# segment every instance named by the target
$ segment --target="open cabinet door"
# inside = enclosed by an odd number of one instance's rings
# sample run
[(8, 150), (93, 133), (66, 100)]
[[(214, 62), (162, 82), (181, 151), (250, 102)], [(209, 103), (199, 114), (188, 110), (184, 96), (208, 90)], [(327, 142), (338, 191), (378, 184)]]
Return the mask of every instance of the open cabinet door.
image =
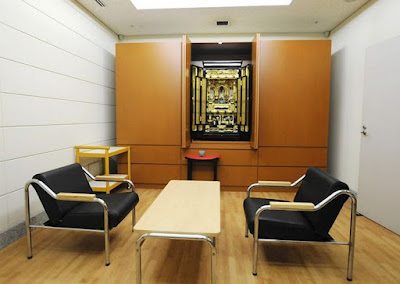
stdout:
[(251, 124), (252, 130), (250, 140), (250, 144), (253, 149), (258, 149), (258, 142), (259, 120), (259, 83), (260, 49), (260, 35), (261, 34), (257, 33), (254, 38), (252, 44), (252, 60), (253, 72), (252, 76), (253, 80), (252, 85), (252, 125)]
[(188, 148), (191, 142), (190, 113), (190, 84), (191, 62), (191, 42), (185, 34), (182, 39), (182, 148)]

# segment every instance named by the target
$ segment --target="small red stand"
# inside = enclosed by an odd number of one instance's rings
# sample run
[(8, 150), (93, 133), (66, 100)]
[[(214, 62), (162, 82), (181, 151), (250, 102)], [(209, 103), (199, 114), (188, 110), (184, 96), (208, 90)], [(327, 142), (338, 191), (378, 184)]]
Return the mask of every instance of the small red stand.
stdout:
[(217, 179), (217, 167), (220, 156), (221, 155), (207, 155), (201, 156), (197, 154), (187, 154), (186, 153), (185, 158), (188, 162), (187, 169), (187, 178), (188, 180), (192, 180), (192, 170), (193, 162), (209, 162), (213, 162), (214, 172), (214, 181), (218, 180)]

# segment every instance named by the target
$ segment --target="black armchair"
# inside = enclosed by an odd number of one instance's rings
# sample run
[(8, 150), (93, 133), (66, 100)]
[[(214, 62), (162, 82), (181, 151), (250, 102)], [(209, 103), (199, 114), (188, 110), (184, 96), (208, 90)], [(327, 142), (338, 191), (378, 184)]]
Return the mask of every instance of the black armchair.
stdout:
[[(68, 230), (87, 231), (104, 232), (105, 238), (105, 243), (106, 265), (110, 265), (110, 249), (109, 230), (115, 227), (132, 211), (132, 232), (135, 221), (135, 207), (139, 201), (139, 198), (135, 191), (134, 185), (130, 180), (122, 179), (118, 181), (128, 184), (128, 188), (130, 192), (107, 194), (103, 193), (94, 193), (91, 188), (87, 180), (86, 176), (94, 180), (98, 180), (79, 164), (73, 164), (35, 175), (32, 179), (27, 182), (25, 186), (26, 229), (28, 248), (28, 259), (32, 258), (32, 249), (31, 228), (70, 229)], [(44, 225), (30, 225), (29, 188), (31, 184), (34, 187), (49, 219)], [(99, 180), (107, 181), (106, 176)], [(115, 177), (108, 180), (111, 181), (116, 181)]]
[[(257, 275), (257, 264), (258, 242), (305, 243), (310, 243), (344, 245), (349, 245), (347, 275), (347, 279), (352, 281), (352, 276), (354, 253), (356, 210), (356, 198), (345, 183), (339, 181), (320, 169), (313, 167), (308, 169), (307, 173), (293, 183), (287, 182), (259, 182), (250, 186), (247, 191), (247, 197), (243, 202), (246, 221), (246, 238), (249, 230), (253, 237), (253, 275)], [(350, 234), (348, 242), (337, 242), (328, 234), (343, 205), (350, 196), (352, 206), (351, 211)], [(250, 197), (251, 189), (258, 187), (293, 187), (302, 182), (293, 202), (279, 200), (256, 198)]]

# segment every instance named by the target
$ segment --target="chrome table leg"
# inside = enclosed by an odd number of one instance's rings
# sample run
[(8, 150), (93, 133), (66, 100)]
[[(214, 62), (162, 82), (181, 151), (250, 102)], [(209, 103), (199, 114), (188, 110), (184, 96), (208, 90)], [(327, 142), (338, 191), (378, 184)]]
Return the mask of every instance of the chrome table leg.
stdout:
[(211, 239), (212, 238), (202, 235), (178, 234), (160, 233), (145, 233), (139, 237), (136, 243), (136, 274), (137, 284), (140, 284), (142, 276), (141, 273), (141, 247), (144, 242), (147, 238), (161, 238), (165, 239), (186, 240), (203, 241), (209, 244), (211, 251), (211, 283), (214, 284), (216, 283), (216, 257), (215, 238)]

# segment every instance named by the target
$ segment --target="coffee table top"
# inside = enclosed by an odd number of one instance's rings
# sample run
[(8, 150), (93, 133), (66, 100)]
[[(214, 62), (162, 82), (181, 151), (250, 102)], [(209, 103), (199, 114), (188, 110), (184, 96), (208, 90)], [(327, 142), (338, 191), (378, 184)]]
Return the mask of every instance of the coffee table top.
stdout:
[(154, 232), (159, 233), (192, 234), (198, 234), (210, 236), (214, 236), (220, 233), (220, 181), (199, 181), (171, 180), (143, 215), (134, 227), (135, 230), (144, 233)]

